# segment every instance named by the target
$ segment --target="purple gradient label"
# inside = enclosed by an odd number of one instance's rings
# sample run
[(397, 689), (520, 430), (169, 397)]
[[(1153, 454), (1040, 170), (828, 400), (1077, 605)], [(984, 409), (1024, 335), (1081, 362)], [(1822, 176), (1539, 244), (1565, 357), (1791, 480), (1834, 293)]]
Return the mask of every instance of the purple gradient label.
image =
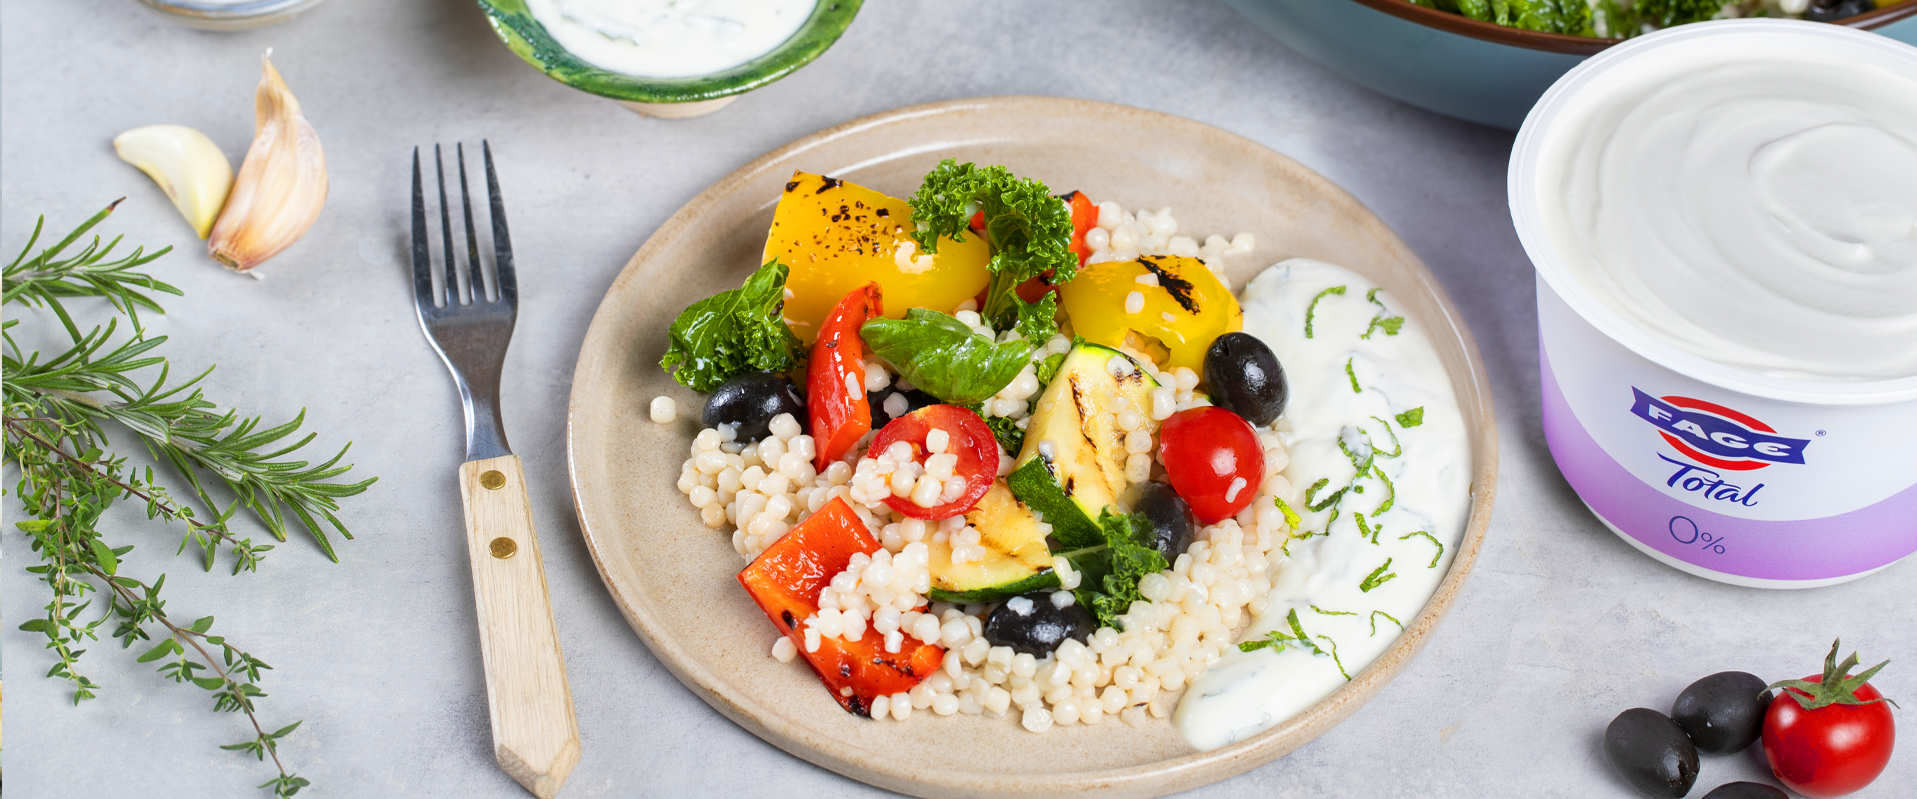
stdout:
[[(1819, 580), (1855, 575), (1893, 563), (1917, 550), (1917, 488), (1913, 486), (1872, 505), (1847, 513), (1815, 519), (1772, 521), (1739, 518), (1700, 508), (1667, 494), (1661, 486), (1644, 483), (1604, 450), (1574, 415), (1553, 372), (1548, 356), (1540, 349), (1542, 418), (1548, 446), (1563, 475), (1583, 500), (1600, 516), (1639, 542), (1670, 557), (1714, 571), (1749, 578), (1777, 580)], [(1669, 487), (1727, 503), (1751, 505), (1763, 484), (1742, 481), (1708, 468), (1665, 457), (1673, 464)], [(1740, 444), (1761, 441), (1760, 431), (1730, 431)], [(1771, 462), (1801, 464), (1801, 441), (1788, 454)], [(1666, 408), (1665, 415), (1680, 418), (1674, 409)]]

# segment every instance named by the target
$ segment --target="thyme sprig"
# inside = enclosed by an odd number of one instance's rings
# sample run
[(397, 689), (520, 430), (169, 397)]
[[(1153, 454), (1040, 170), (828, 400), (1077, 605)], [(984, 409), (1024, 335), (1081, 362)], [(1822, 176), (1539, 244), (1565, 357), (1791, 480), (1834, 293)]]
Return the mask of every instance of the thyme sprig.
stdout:
[[(96, 235), (75, 254), (63, 255), (118, 206), (116, 202), (29, 259), (45, 225), (42, 219), (22, 253), (4, 268), (4, 304), (50, 311), (70, 340), (66, 349), (47, 358), (23, 349), (14, 338), (22, 318), (5, 320), (0, 375), (4, 382), (4, 459), (21, 470), (15, 494), (28, 517), (14, 524), (41, 560), (26, 570), (48, 586), (51, 596), (42, 616), (25, 621), (19, 628), (44, 635), (57, 661), (47, 675), (70, 682), (75, 703), (95, 697), (100, 686), (77, 667), (87, 641), (98, 641), (103, 625), (123, 649), (154, 641), (135, 661), (158, 664), (162, 677), (213, 692), (215, 712), (244, 713), (252, 730), (250, 737), (222, 748), (271, 759), (277, 775), (261, 785), (283, 798), (310, 784), (283, 765), (276, 748), (301, 722), (270, 729), (259, 718), (260, 679), (271, 666), (212, 631), (213, 615), (178, 624), (166, 613), (163, 574), (149, 582), (122, 572), (121, 561), (135, 546), (109, 544), (100, 520), (113, 503), (130, 499), (144, 503), (148, 519), (185, 528), (176, 555), (194, 545), (209, 571), (225, 549), (233, 560), (232, 572), (255, 571), (273, 545), (256, 543), (232, 529), (240, 507), (283, 542), (289, 513), (300, 521), (329, 559), (339, 560), (323, 527), (353, 537), (335, 514), (339, 499), (361, 493), (375, 481), (331, 482), (352, 467), (339, 465), (346, 448), (319, 465), (289, 457), (316, 437), (311, 433), (288, 443), (304, 422), (304, 411), (289, 422), (272, 427), (206, 400), (200, 386), (211, 370), (170, 386), (171, 365), (157, 352), (168, 338), (147, 336), (139, 312), (165, 313), (154, 296), (182, 292), (138, 269), (171, 250), (113, 256), (120, 238), (103, 243)], [(177, 499), (151, 465), (137, 467), (108, 447), (107, 422), (132, 433), (162, 469), (168, 468), (190, 491), (191, 503)], [(62, 301), (87, 298), (105, 299), (115, 313), (105, 324), (84, 330)], [(213, 494), (222, 490), (232, 497), (223, 507)], [(103, 598), (104, 611), (86, 613)], [(122, 337), (122, 316), (132, 336)]]

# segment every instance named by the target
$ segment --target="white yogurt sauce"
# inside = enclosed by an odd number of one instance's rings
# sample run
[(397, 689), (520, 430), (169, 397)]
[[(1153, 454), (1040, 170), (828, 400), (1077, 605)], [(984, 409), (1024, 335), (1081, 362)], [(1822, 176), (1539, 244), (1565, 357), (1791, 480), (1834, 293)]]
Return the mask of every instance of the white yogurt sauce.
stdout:
[(564, 48), (582, 60), (609, 71), (648, 77), (687, 77), (705, 75), (736, 67), (771, 51), (791, 37), (811, 15), (818, 0), (526, 0), (531, 13)]
[(1580, 89), (1542, 145), (1537, 187), (1548, 237), (1575, 279), (1612, 310), (1670, 343), (1705, 359), (1772, 377), (1824, 381), (1887, 380), (1917, 376), (1917, 61), (1844, 42), (1796, 36), (1786, 48), (1763, 48), (1750, 37), (1724, 37), (1673, 44), (1619, 64)]
[[(1378, 290), (1375, 303), (1367, 297), (1375, 285), (1340, 266), (1294, 258), (1267, 269), (1243, 290), (1245, 329), (1269, 345), (1286, 371), (1289, 387), (1286, 475), (1299, 495), (1286, 499), (1301, 516), (1300, 532), (1328, 533), (1290, 541), (1287, 559), (1278, 562), (1267, 609), (1253, 620), (1240, 641), (1260, 640), (1269, 631), (1292, 632), (1287, 615), (1295, 610), (1300, 626), (1324, 654), (1294, 645), (1247, 652), (1231, 649), (1188, 687), (1173, 718), (1185, 741), (1202, 751), (1217, 748), (1270, 728), (1329, 695), (1381, 655), (1424, 606), (1446, 574), (1464, 529), (1470, 501), (1471, 456), (1455, 394), (1428, 336), (1415, 322), (1404, 320), (1394, 336), (1379, 322), (1402, 314), (1390, 294)], [(1356, 479), (1356, 465), (1339, 445), (1341, 441), (1363, 461), (1370, 441), (1389, 452), (1394, 432), (1403, 454), (1372, 459), (1393, 488), (1374, 475)], [(1304, 491), (1322, 478), (1329, 482), (1313, 496), (1324, 508), (1311, 512)], [(1405, 428), (1396, 417), (1422, 407), (1422, 423)], [(1325, 502), (1333, 490), (1355, 486), (1334, 504)], [(1304, 337), (1309, 312), (1313, 337)], [(1323, 294), (1342, 285), (1343, 294)], [(1392, 507), (1378, 514), (1388, 497)]]

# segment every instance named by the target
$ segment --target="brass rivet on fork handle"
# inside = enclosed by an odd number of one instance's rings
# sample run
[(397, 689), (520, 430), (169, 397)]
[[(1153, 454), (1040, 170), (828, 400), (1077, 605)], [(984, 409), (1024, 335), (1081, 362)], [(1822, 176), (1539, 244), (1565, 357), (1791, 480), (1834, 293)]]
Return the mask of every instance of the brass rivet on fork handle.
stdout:
[(509, 559), (517, 553), (517, 543), (512, 539), (504, 536), (493, 539), (490, 543), (490, 552), (496, 559)]
[(503, 473), (497, 470), (489, 470), (480, 475), (480, 483), (483, 488), (490, 490), (497, 490), (504, 486), (506, 481)]

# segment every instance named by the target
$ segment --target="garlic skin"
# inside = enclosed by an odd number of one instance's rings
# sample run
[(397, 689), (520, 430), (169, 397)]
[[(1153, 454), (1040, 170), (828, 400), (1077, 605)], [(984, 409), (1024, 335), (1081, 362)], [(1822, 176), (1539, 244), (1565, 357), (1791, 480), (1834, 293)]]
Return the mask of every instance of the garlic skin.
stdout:
[(204, 134), (192, 128), (176, 125), (153, 125), (125, 131), (112, 141), (118, 157), (142, 170), (156, 182), (202, 239), (206, 239), (226, 200), (234, 178), (233, 170), (225, 154)]
[(209, 257), (236, 271), (246, 272), (292, 244), (310, 228), (323, 207), (329, 189), (324, 154), (316, 132), (301, 113), (300, 106), (266, 56), (262, 56), (263, 76), (256, 95), (256, 134), (208, 241)]

